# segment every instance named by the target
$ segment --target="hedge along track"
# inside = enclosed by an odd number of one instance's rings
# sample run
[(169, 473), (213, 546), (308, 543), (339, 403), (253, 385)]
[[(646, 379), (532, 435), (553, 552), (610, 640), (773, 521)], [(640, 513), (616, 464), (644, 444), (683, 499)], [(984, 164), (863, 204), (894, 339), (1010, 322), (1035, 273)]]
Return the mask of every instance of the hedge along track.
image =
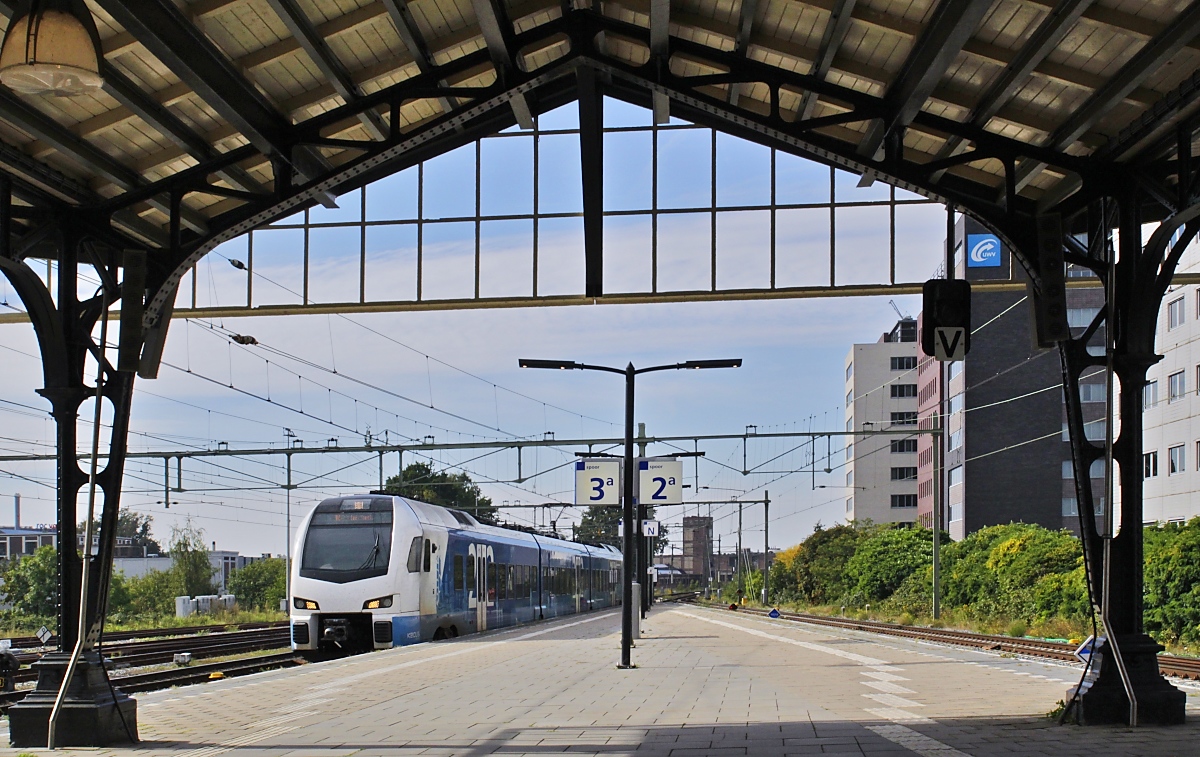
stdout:
[[(1079, 662), (1074, 654), (1076, 646), (1072, 644), (1036, 639), (980, 634), (955, 630), (900, 625), (876, 621), (861, 621), (847, 618), (779, 611), (779, 619), (847, 630), (852, 630), (994, 651), (1073, 662)], [(1163, 675), (1192, 680), (1200, 680), (1200, 659), (1159, 654), (1158, 658), (1159, 668)], [(760, 616), (769, 616), (769, 611), (739, 606), (736, 612)], [(695, 601), (680, 597), (681, 601)], [(722, 605), (707, 605), (714, 608)]]

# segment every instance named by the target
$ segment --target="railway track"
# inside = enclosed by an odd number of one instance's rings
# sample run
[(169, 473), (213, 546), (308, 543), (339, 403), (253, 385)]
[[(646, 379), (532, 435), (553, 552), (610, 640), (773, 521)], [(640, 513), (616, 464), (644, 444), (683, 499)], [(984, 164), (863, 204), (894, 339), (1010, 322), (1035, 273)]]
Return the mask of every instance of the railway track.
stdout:
[[(142, 691), (207, 680), (211, 674), (237, 675), (294, 663), (298, 658), (290, 650), (290, 630), (287, 622), (245, 624), (238, 626), (211, 625), (106, 634), (102, 651), (115, 684), (127, 691)], [(287, 651), (247, 658), (140, 673), (128, 672), (134, 669), (174, 663), (175, 654), (187, 652), (194, 661), (276, 650)], [(38, 674), (28, 666), (40, 658), (40, 653), (18, 650), (13, 651), (24, 667), (12, 677), (18, 685), (36, 680)], [(0, 694), (0, 709), (22, 698), (27, 690)], [(30, 640), (14, 639), (14, 645)]]
[[(925, 641), (1066, 661), (1077, 662), (1074, 644), (1042, 640), (982, 634), (953, 630), (901, 625), (875, 621), (862, 621), (844, 618), (780, 611), (779, 619), (849, 630), (853, 630)], [(1158, 655), (1159, 669), (1164, 675), (1191, 680), (1200, 680), (1200, 659), (1182, 657), (1171, 655)], [(768, 610), (741, 607), (736, 612), (768, 617)]]
[[(143, 692), (219, 679), (297, 665), (303, 660), (291, 651), (248, 658), (117, 676), (111, 679), (114, 686), (127, 693)], [(29, 690), (19, 690), (15, 692), (0, 693), (0, 711), (26, 697)]]
[[(210, 624), (191, 626), (130, 631), (106, 631), (103, 639), (108, 646), (119, 642), (141, 641), (151, 639), (165, 639), (171, 637), (182, 637), (195, 636), (210, 633), (288, 628), (291, 621), (284, 620), (280, 621), (252, 622), (236, 624)], [(12, 647), (16, 649), (34, 648), (57, 645), (57, 636), (52, 636), (44, 646), (37, 637), (14, 637), (10, 639)]]

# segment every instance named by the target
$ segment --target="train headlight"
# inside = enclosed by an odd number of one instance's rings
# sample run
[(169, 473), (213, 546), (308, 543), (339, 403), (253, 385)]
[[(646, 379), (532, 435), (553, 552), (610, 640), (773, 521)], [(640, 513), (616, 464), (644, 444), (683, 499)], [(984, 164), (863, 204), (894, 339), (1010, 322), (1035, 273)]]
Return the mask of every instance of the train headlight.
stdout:
[(374, 599), (364, 602), (363, 607), (364, 610), (371, 610), (391, 607), (393, 603), (393, 598), (391, 594), (387, 596)]
[(307, 610), (319, 610), (319, 606), (317, 602), (296, 597), (293, 600), (293, 604), (296, 609)]

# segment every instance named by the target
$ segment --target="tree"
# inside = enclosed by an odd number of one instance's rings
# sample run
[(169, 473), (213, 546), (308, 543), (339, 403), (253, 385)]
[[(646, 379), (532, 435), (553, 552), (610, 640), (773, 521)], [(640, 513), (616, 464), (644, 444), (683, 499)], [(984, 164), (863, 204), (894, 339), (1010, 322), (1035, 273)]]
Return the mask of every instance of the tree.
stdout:
[(57, 592), (57, 550), (50, 546), (43, 546), (30, 555), (9, 562), (3, 573), (4, 587), (8, 600), (16, 614), (34, 616), (53, 616), (57, 610), (56, 596)]
[(210, 561), (203, 531), (195, 527), (190, 520), (184, 526), (172, 528), (170, 555), (174, 558), (171, 570), (175, 575), (175, 585), (179, 591), (178, 595), (196, 596), (213, 594), (215, 590), (212, 581), (215, 570)]
[(384, 488), (386, 492), (435, 505), (462, 510), (469, 513), (482, 523), (496, 525), (498, 513), (490, 498), (481, 495), (481, 491), (466, 473), (451, 474), (445, 471), (435, 471), (431, 463), (415, 462), (406, 466), (400, 476), (389, 477)]
[(620, 507), (600, 506), (589, 506), (576, 529), (576, 539), (580, 542), (609, 545), (619, 549), (623, 546), (618, 535), (618, 524), (621, 519), (622, 511)]
[[(619, 536), (618, 526), (623, 516), (623, 508), (618, 506), (589, 506), (575, 530), (575, 539), (579, 542), (610, 545), (618, 549), (623, 549), (623, 539)], [(665, 525), (660, 523), (660, 532), (653, 542), (652, 549), (654, 554), (662, 554), (669, 544)], [(656, 510), (652, 507), (647, 507), (647, 519), (654, 519)]]
[[(116, 532), (118, 537), (130, 538), (134, 546), (145, 548), (146, 554), (161, 554), (163, 550), (157, 539), (152, 536), (151, 529), (153, 519), (151, 515), (137, 513), (129, 510), (119, 511)], [(80, 536), (86, 532), (86, 521), (80, 521), (77, 526)], [(98, 521), (93, 524), (94, 529), (99, 529)]]
[(163, 550), (159, 542), (152, 536), (151, 527), (153, 519), (151, 515), (137, 513), (129, 510), (125, 510), (118, 513), (117, 536), (133, 538), (133, 546), (144, 547), (147, 554), (161, 554)]
[(237, 597), (238, 603), (241, 607), (273, 610), (277, 608), (280, 600), (286, 597), (286, 569), (284, 560), (280, 558), (270, 558), (256, 561), (234, 571), (229, 578), (229, 592)]

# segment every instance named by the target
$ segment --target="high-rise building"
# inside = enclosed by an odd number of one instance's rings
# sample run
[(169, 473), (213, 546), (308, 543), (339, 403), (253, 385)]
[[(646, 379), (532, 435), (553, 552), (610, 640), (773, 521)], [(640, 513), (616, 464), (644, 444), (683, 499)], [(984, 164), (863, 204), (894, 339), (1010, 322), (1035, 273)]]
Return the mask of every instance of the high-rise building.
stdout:
[[(902, 318), (875, 343), (853, 345), (845, 361), (846, 385), (846, 431), (870, 431), (916, 429), (918, 404), (917, 391), (917, 321), (911, 318)], [(915, 437), (855, 434), (849, 437), (845, 449), (845, 519), (853, 521), (883, 523), (915, 521), (917, 512), (917, 441)]]
[[(917, 375), (920, 427), (928, 428), (939, 409), (943, 423), (941, 485), (943, 524), (955, 540), (986, 526), (1014, 522), (1036, 523), (1049, 528), (1077, 528), (1077, 509), (1061, 385), (1062, 371), (1057, 349), (1037, 349), (1032, 336), (1032, 309), (1024, 293), (974, 288), (972, 295), (972, 347), (965, 362), (939, 363), (921, 355)], [(1000, 240), (975, 221), (965, 217), (957, 223), (954, 250), (955, 276), (975, 283), (1028, 279), (1021, 265), (1014, 261)], [(931, 437), (918, 440), (918, 507), (921, 523), (931, 524), (936, 481)], [(1104, 300), (1100, 288), (1073, 288), (1068, 291), (1068, 322), (1077, 336), (1091, 322)], [(1104, 397), (1102, 373), (1084, 377), (1085, 426), (1089, 438), (1104, 439)]]
[[(1191, 285), (1174, 287), (1164, 297), (1157, 333), (1157, 349), (1165, 357), (1148, 371), (1148, 383), (1143, 390), (1144, 424), (1142, 471), (1144, 478), (1144, 521), (1149, 522), (1182, 522), (1200, 515), (1200, 288)], [(1200, 246), (1193, 242), (1184, 252), (1178, 268), (1179, 273), (1200, 271)]]

